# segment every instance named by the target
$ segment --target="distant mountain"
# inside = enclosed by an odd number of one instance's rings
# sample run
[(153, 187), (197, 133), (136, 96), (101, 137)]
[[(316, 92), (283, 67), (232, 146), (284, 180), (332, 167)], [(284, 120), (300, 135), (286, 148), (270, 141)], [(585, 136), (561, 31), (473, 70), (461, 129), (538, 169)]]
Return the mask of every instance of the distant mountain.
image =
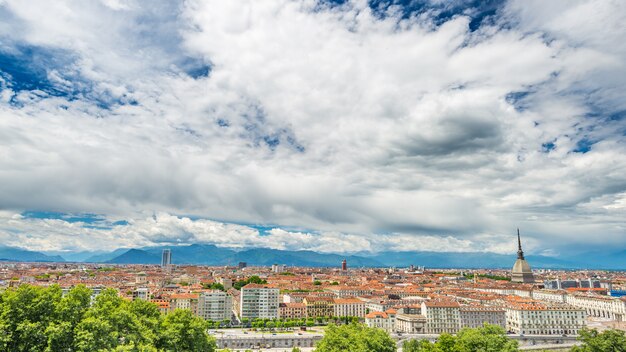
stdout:
[[(406, 267), (410, 265), (421, 265), (432, 268), (511, 268), (516, 258), (515, 254), (506, 255), (493, 253), (417, 252), (398, 252), (392, 251), (348, 256), (310, 251), (293, 251), (262, 248), (255, 248), (238, 251), (213, 245), (196, 244), (183, 246), (160, 246), (131, 249), (124, 248), (108, 253), (97, 254), (84, 260), (85, 262), (131, 264), (159, 264), (162, 250), (168, 248), (172, 250), (172, 260), (174, 264), (225, 265), (236, 265), (240, 260), (251, 265), (261, 265), (284, 264), (290, 266), (338, 267), (343, 259), (347, 259), (349, 267)], [(590, 253), (569, 257), (552, 257), (536, 255), (530, 255), (526, 257), (532, 268), (575, 269), (626, 269), (626, 250), (610, 253)], [(56, 261), (55, 257), (47, 257), (39, 253), (43, 261)]]
[(108, 263), (129, 264), (153, 264), (160, 263), (161, 254), (163, 249), (168, 248), (172, 250), (172, 263), (177, 264), (223, 265), (236, 265), (240, 260), (252, 265), (262, 265), (283, 264), (291, 266), (318, 266), (323, 267), (338, 266), (345, 257), (352, 266), (383, 266), (383, 264), (373, 259), (355, 256), (344, 256), (333, 254), (327, 254), (310, 251), (290, 251), (261, 248), (253, 249), (237, 252), (230, 249), (217, 247), (213, 245), (196, 245), (187, 246), (151, 247), (128, 250), (110, 259), (103, 261)]
[(384, 264), (374, 259), (357, 256), (348, 256), (324, 253), (319, 253), (312, 251), (292, 251), (260, 248), (238, 252), (229, 259), (233, 264), (242, 261), (255, 265), (261, 265), (284, 264), (292, 266), (339, 267), (343, 259), (346, 259), (351, 266), (356, 267), (375, 267), (384, 266)]
[(0, 260), (7, 261), (35, 262), (65, 262), (64, 258), (58, 255), (47, 255), (39, 252), (26, 250), (12, 247), (0, 247)]
[(130, 249), (122, 254), (110, 260), (106, 261), (106, 263), (119, 264), (159, 264), (161, 259), (160, 255), (158, 255), (139, 249)]
[(110, 252), (106, 252), (94, 253), (86, 259), (82, 260), (83, 262), (92, 263), (100, 263), (109, 261), (123, 254), (129, 250), (128, 248), (119, 248), (114, 251)]

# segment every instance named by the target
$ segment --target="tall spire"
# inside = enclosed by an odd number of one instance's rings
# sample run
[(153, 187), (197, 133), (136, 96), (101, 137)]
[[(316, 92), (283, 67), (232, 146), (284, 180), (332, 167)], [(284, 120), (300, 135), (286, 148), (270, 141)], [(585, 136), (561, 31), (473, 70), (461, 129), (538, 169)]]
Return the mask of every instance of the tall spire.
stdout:
[(520, 237), (519, 228), (517, 229), (518, 245), (518, 259), (520, 259), (524, 260), (524, 256), (522, 248), (521, 241)]

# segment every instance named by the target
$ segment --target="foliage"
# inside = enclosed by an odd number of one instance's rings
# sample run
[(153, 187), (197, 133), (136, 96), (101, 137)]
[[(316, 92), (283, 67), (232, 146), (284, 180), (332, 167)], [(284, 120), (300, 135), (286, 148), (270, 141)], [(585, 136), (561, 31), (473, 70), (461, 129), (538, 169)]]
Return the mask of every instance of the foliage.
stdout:
[(592, 330), (584, 329), (579, 332), (579, 340), (583, 342), (582, 346), (577, 346), (571, 349), (572, 352), (596, 352), (609, 351), (622, 352), (626, 351), (626, 339), (625, 332), (620, 330), (612, 330), (614, 329), (607, 330), (601, 333), (594, 329)]
[(222, 291), (226, 291), (224, 286), (223, 285), (223, 284), (215, 282), (215, 283), (208, 284), (204, 283), (202, 284), (203, 288), (208, 289), (218, 290)]
[(518, 351), (518, 345), (517, 341), (509, 339), (506, 335), (504, 329), (496, 325), (485, 324), (482, 328), (464, 328), (455, 336), (448, 334), (441, 334), (435, 343), (425, 340), (408, 340), (403, 343), (403, 351), (406, 352), (513, 352)]
[(315, 352), (370, 352), (374, 351), (379, 352), (393, 352), (397, 350), (395, 341), (384, 331), (380, 329), (366, 327), (364, 324), (351, 324), (339, 326), (330, 325), (326, 328), (326, 332), (323, 338), (318, 342)]
[(314, 285), (318, 285), (316, 286), (322, 285), (322, 282), (318, 280), (315, 280), (314, 283)]
[(105, 289), (92, 300), (92, 291), (81, 285), (71, 289), (64, 297), (59, 286), (41, 287), (23, 285), (16, 289), (8, 289), (0, 294), (0, 352), (43, 351), (47, 352), (66, 351), (70, 352), (113, 351), (141, 352), (212, 351), (216, 349), (215, 342), (206, 332), (206, 324), (203, 320), (192, 315), (190, 311), (176, 311), (164, 317), (153, 303), (141, 300), (129, 301), (119, 297), (118, 292), (112, 289)]
[[(483, 274), (476, 274), (479, 278), (486, 278), (499, 281), (511, 281), (511, 278), (509, 277), (497, 275)], [(473, 279), (475, 276), (475, 274), (465, 274), (464, 277), (467, 279)]]
[(239, 290), (244, 286), (251, 283), (254, 284), (267, 284), (267, 281), (263, 279), (256, 275), (254, 275), (245, 280), (240, 280), (233, 283), (233, 288)]

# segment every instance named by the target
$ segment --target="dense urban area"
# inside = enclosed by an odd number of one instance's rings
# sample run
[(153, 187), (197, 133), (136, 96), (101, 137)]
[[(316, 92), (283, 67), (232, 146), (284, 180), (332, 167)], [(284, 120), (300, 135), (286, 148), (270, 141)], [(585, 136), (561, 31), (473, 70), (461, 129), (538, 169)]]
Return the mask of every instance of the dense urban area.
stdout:
[[(172, 265), (172, 252), (164, 249), (161, 265), (131, 265), (6, 262), (0, 265), (0, 283), (2, 287), (3, 349), (11, 351), (61, 350), (92, 351), (126, 345), (129, 351), (163, 350), (168, 351), (227, 349), (235, 350), (258, 349), (333, 351), (328, 341), (341, 328), (371, 337), (383, 331), (383, 337), (406, 351), (444, 351), (441, 339), (446, 337), (459, 339), (473, 331), (482, 336), (505, 336), (503, 343), (512, 342), (514, 346), (499, 345), (499, 349), (513, 350), (542, 348), (565, 351), (581, 343), (581, 337), (597, 338), (612, 334), (622, 339), (626, 314), (626, 273), (613, 271), (532, 270), (524, 257), (520, 244), (517, 258), (511, 270), (476, 270), (432, 269), (416, 266), (405, 268), (350, 268), (345, 260), (333, 268), (288, 267), (278, 263), (269, 267), (251, 267), (242, 262), (235, 266), (214, 267)], [(128, 328), (126, 320), (148, 322), (141, 328)], [(185, 347), (181, 339), (196, 340), (196, 347)], [(20, 339), (35, 345), (18, 347)], [(126, 312), (115, 319), (116, 308)], [(57, 321), (44, 319), (64, 317), (71, 317)], [(64, 342), (74, 347), (59, 348)], [(357, 350), (373, 350), (371, 346)]]

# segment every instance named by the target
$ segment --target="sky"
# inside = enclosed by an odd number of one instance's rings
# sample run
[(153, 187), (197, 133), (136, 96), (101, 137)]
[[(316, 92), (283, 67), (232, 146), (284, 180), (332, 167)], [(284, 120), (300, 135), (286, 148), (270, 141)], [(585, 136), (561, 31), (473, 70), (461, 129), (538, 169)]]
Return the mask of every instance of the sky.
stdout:
[(526, 254), (565, 256), (592, 250), (626, 250), (626, 2), (619, 0), (585, 1), (569, 0), (535, 1), (351, 0), (229, 0), (145, 1), (131, 0), (0, 0), (0, 244), (40, 251), (104, 251), (119, 248), (200, 243), (236, 248), (259, 247), (341, 253), (371, 253), (386, 251), (516, 252), (516, 229), (520, 227)]

